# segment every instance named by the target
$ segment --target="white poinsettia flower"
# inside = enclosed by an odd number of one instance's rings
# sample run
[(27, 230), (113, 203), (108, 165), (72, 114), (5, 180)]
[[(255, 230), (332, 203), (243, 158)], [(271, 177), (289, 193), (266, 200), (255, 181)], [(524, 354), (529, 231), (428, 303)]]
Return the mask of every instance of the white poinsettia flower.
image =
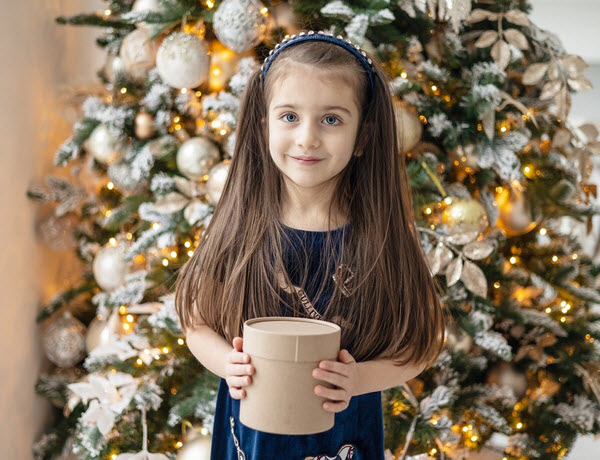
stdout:
[(112, 411), (109, 406), (102, 405), (95, 399), (91, 401), (91, 402), (86, 412), (82, 416), (83, 421), (96, 425), (103, 436), (107, 435), (113, 427), (117, 414)]
[(124, 361), (136, 355), (137, 353), (126, 340), (118, 339), (112, 343), (101, 346), (96, 347), (90, 352), (89, 357), (94, 358), (98, 358), (108, 356), (116, 356), (120, 361)]
[(154, 357), (160, 356), (162, 352), (161, 349), (157, 348), (147, 348), (139, 352), (139, 358), (147, 365), (148, 365), (156, 358)]
[(137, 453), (128, 453), (120, 454), (115, 457), (115, 460), (168, 460), (167, 456), (163, 454), (154, 454), (147, 451), (141, 451)]

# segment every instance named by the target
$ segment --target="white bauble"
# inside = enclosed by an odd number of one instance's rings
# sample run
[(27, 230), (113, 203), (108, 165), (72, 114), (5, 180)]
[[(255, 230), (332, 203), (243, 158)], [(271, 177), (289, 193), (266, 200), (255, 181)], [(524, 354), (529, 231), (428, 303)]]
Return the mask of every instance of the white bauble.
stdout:
[(121, 325), (119, 318), (119, 312), (117, 308), (115, 308), (109, 317), (98, 316), (92, 320), (88, 327), (86, 338), (86, 347), (88, 354), (95, 348), (99, 346), (104, 346), (113, 343), (115, 335), (119, 333)]
[(72, 315), (69, 311), (65, 311), (61, 316), (56, 319), (43, 331), (42, 338), (42, 345), (49, 360), (60, 367), (69, 367), (75, 365), (85, 357), (85, 338), (86, 328), (84, 324)]
[(108, 164), (119, 160), (122, 156), (127, 144), (125, 136), (115, 133), (106, 123), (102, 123), (95, 128), (88, 139), (84, 143), (85, 147), (100, 164)]
[(195, 35), (182, 32), (177, 32), (171, 34), (164, 39), (156, 55), (156, 65), (158, 73), (164, 82), (175, 88), (193, 88), (199, 86), (207, 80), (210, 63), (210, 59), (208, 53), (208, 49), (204, 41)]
[(124, 260), (125, 250), (121, 244), (117, 246), (104, 246), (96, 255), (93, 262), (93, 273), (97, 283), (103, 290), (110, 291), (122, 285), (129, 268), (129, 264)]
[(104, 68), (104, 74), (109, 82), (114, 82), (117, 76), (121, 74), (125, 73), (122, 62), (121, 58), (117, 55), (108, 55)]
[(144, 81), (149, 70), (154, 67), (155, 63), (157, 50), (158, 46), (156, 40), (151, 40), (146, 32), (141, 29), (136, 29), (126, 36), (121, 44), (120, 55), (124, 70), (133, 78), (138, 81)]
[(242, 53), (256, 46), (262, 39), (267, 27), (267, 21), (265, 16), (261, 12), (265, 8), (263, 4), (257, 0), (224, 0), (219, 6), (215, 12), (213, 18), (213, 27), (215, 34), (221, 43), (236, 52)]
[[(138, 12), (145, 12), (150, 11), (157, 12), (161, 11), (160, 4), (159, 0), (135, 0), (133, 5), (131, 11)], [(163, 26), (159, 24), (151, 24), (144, 22), (140, 22), (136, 23), (136, 27), (145, 31), (148, 35), (152, 34), (154, 28)]]
[(202, 180), (204, 176), (208, 173), (211, 167), (219, 161), (220, 157), (219, 150), (216, 145), (207, 139), (199, 137), (195, 137), (186, 141), (180, 146), (176, 156), (176, 163), (180, 172), (190, 179), (195, 180)]
[(211, 436), (204, 436), (200, 435), (186, 441), (183, 447), (179, 451), (175, 460), (210, 460), (211, 456)]
[(209, 173), (209, 177), (206, 184), (207, 188), (207, 198), (210, 204), (216, 206), (221, 196), (230, 168), (230, 160), (225, 160), (218, 164), (211, 169)]

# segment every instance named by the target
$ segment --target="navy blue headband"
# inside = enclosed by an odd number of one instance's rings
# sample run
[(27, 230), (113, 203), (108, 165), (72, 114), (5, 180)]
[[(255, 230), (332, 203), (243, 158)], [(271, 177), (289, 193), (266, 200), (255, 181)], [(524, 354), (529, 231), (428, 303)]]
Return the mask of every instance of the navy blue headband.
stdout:
[(284, 49), (291, 46), (307, 41), (320, 41), (332, 43), (342, 47), (354, 55), (365, 69), (368, 73), (371, 94), (374, 90), (374, 78), (372, 70), (372, 60), (368, 58), (366, 52), (360, 49), (359, 45), (353, 45), (350, 40), (344, 39), (341, 35), (333, 36), (333, 34), (321, 31), (315, 32), (311, 30), (307, 32), (301, 32), (297, 35), (286, 36), (281, 43), (276, 45), (274, 49), (269, 52), (269, 56), (265, 58), (262, 68), (262, 84), (264, 84), (267, 72), (276, 56)]

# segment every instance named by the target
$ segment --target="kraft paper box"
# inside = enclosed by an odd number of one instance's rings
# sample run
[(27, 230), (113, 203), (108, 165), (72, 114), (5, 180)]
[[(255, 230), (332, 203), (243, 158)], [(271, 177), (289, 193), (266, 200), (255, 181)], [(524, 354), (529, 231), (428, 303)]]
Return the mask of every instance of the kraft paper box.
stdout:
[(243, 351), (251, 356), (251, 363), (255, 368), (251, 384), (245, 388), (247, 397), (241, 399), (240, 408), (240, 422), (249, 427), (267, 433), (298, 435), (318, 433), (332, 429), (335, 419), (335, 414), (324, 410), (321, 406), (325, 399), (314, 394), (314, 387), (318, 384), (329, 387), (333, 386), (313, 378), (312, 373), (322, 359), (336, 361), (339, 352), (341, 331), (340, 327), (333, 323), (312, 319), (281, 317), (268, 317), (248, 320), (244, 323), (243, 342)]

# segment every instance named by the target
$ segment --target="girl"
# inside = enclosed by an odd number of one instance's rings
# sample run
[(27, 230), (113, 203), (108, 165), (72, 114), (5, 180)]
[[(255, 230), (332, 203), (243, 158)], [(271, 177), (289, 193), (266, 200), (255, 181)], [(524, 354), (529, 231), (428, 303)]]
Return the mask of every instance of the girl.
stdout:
[[(399, 153), (392, 99), (385, 70), (364, 52), (339, 36), (309, 31), (284, 39), (266, 59), (262, 69), (251, 76), (240, 105), (236, 144), (228, 178), (213, 217), (195, 253), (179, 274), (175, 303), (190, 350), (206, 368), (221, 377), (213, 433), (212, 460), (384, 459), (381, 391), (410, 380), (435, 361), (443, 345), (444, 318), (413, 221), (410, 195), (403, 158)], [(242, 326), (246, 319), (263, 316), (305, 316), (337, 322), (342, 328), (342, 348), (336, 361), (323, 361), (313, 371), (314, 378), (335, 385), (332, 389), (317, 385), (313, 391), (325, 399), (322, 409), (336, 413), (334, 427), (326, 432), (304, 436), (284, 436), (255, 431), (239, 423), (239, 400), (246, 395), (244, 388), (252, 383), (252, 357), (243, 352)]]

